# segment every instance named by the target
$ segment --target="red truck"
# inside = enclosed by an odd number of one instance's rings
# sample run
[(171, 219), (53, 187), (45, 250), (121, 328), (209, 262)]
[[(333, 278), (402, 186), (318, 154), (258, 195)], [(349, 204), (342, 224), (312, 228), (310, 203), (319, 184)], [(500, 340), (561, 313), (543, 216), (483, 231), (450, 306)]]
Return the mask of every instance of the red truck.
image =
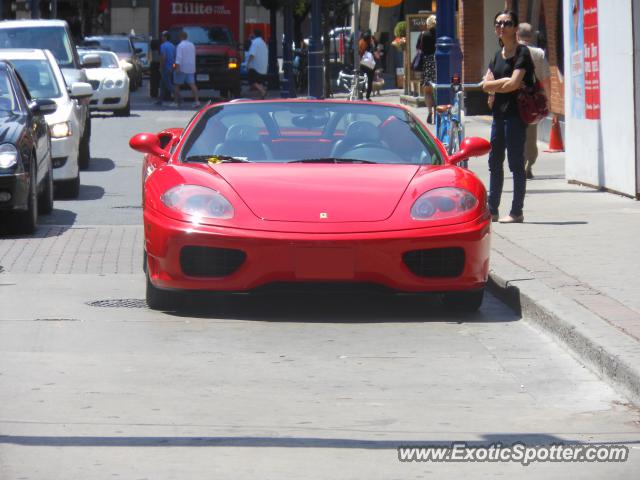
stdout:
[(241, 83), (240, 74), (240, 60), (237, 42), (233, 40), (239, 37), (240, 5), (239, 0), (212, 0), (168, 1), (164, 0), (159, 2), (159, 31), (169, 31), (171, 42), (178, 44), (180, 31), (187, 31), (188, 39), (196, 46), (196, 82), (199, 89), (218, 89), (222, 96), (229, 98), (240, 96)]

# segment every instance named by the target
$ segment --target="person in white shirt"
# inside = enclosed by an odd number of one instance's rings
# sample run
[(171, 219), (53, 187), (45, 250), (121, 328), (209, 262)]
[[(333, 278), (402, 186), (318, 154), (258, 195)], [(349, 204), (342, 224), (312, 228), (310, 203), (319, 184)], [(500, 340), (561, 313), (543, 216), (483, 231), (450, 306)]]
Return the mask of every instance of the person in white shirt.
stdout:
[(262, 34), (261, 30), (257, 29), (254, 32), (255, 37), (252, 42), (248, 52), (247, 66), (248, 72), (248, 79), (250, 86), (258, 91), (263, 99), (267, 96), (267, 91), (263, 84), (265, 82), (268, 69), (268, 47), (262, 38)]
[(194, 97), (193, 107), (199, 107), (200, 105), (197, 86), (195, 82), (196, 62), (196, 53), (194, 44), (187, 40), (188, 36), (187, 32), (181, 30), (179, 38), (181, 40), (176, 49), (176, 53), (174, 75), (174, 80), (176, 105), (180, 106), (182, 102), (180, 91), (180, 87), (187, 82), (192, 92)]
[[(519, 43), (527, 46), (531, 54), (536, 78), (541, 82), (547, 98), (549, 98), (550, 90), (550, 70), (549, 65), (545, 57), (545, 52), (540, 48), (533, 46), (534, 34), (532, 27), (529, 23), (521, 23), (518, 25), (517, 38)], [(533, 179), (532, 167), (536, 160), (538, 155), (537, 142), (537, 124), (529, 124), (527, 128), (525, 146), (525, 171), (527, 179)]]

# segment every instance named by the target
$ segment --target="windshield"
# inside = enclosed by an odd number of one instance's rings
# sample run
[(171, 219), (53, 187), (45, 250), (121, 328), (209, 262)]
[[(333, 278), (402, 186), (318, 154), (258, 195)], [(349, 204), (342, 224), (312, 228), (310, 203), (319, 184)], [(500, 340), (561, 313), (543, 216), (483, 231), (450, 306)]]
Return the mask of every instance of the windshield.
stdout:
[(61, 92), (50, 65), (48, 61), (44, 60), (12, 60), (11, 62), (14, 66), (27, 87), (32, 98), (36, 99), (45, 98), (58, 98), (62, 96)]
[(112, 53), (106, 52), (89, 52), (81, 54), (83, 58), (87, 55), (96, 55), (100, 57), (101, 61), (100, 68), (120, 68), (118, 59), (116, 55)]
[(187, 139), (181, 157), (183, 161), (205, 162), (212, 161), (299, 162), (311, 161), (323, 163), (442, 164), (442, 158), (432, 138), (422, 126), (404, 109), (390, 106), (313, 102), (282, 102), (226, 104), (209, 109), (197, 122)]
[(74, 64), (72, 47), (65, 28), (61, 26), (57, 27), (30, 27), (6, 28), (0, 29), (0, 48), (30, 48), (49, 49), (56, 59), (61, 68), (73, 68)]
[(16, 100), (7, 72), (6, 67), (2, 67), (0, 70), (0, 112), (7, 112), (16, 110)]
[(148, 53), (149, 45), (148, 43), (144, 42), (137, 42), (137, 40), (134, 44), (135, 48), (138, 48), (142, 50), (142, 53)]
[(185, 27), (169, 29), (170, 41), (177, 45), (180, 41), (179, 35), (181, 31), (185, 31), (188, 36), (187, 40), (197, 45), (232, 44), (232, 39), (230, 31), (224, 27), (212, 27), (189, 26)]
[(101, 47), (105, 47), (110, 50), (115, 52), (122, 53), (132, 53), (130, 42), (128, 38), (99, 38), (98, 41)]

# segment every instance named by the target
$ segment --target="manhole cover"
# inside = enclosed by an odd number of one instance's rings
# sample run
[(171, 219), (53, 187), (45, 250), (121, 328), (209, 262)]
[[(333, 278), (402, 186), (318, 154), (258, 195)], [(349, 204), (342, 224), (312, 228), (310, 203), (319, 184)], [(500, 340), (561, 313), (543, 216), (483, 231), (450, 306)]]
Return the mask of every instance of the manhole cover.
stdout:
[(87, 302), (87, 305), (95, 307), (112, 308), (147, 308), (146, 300), (141, 299), (110, 299), (106, 300), (100, 300), (89, 302)]

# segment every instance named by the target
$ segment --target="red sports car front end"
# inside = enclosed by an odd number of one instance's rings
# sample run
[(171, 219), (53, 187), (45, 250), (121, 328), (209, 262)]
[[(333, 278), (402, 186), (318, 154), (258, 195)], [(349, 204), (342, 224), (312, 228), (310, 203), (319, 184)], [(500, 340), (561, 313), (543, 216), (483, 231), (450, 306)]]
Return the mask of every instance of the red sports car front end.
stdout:
[(150, 279), (158, 288), (244, 292), (275, 282), (302, 282), (327, 281), (367, 283), (381, 285), (398, 292), (435, 292), (482, 289), (487, 280), (490, 242), (490, 219), (487, 214), (454, 226), (430, 227), (408, 230), (359, 233), (318, 234), (244, 230), (233, 228), (186, 224), (166, 217), (147, 208), (144, 216), (146, 235), (146, 246)]
[(152, 308), (163, 308), (175, 291), (206, 290), (220, 292), (251, 292), (266, 286), (323, 283), (373, 285), (404, 293), (442, 292), (444, 302), (471, 310), (478, 309), (489, 272), (490, 220), (484, 186), (473, 173), (454, 164), (472, 154), (486, 153), (489, 143), (479, 138), (465, 144), (458, 158), (448, 159), (441, 146), (409, 112), (399, 107), (337, 102), (278, 101), (274, 102), (226, 104), (205, 108), (186, 129), (132, 137), (131, 147), (148, 154), (143, 169), (144, 185), (143, 200), (148, 302)]

